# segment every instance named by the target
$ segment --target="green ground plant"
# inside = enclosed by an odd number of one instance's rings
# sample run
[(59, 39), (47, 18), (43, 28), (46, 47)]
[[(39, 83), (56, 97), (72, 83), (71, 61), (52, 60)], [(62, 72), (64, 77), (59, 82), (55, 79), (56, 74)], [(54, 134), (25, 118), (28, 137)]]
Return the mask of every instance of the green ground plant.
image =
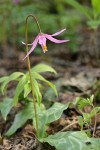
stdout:
[[(78, 121), (81, 127), (81, 130), (83, 130), (83, 126), (86, 125), (88, 125), (89, 130), (91, 127), (92, 118), (94, 117), (95, 119), (94, 123), (93, 136), (94, 136), (96, 128), (96, 118), (97, 114), (100, 114), (100, 107), (97, 106), (96, 108), (93, 103), (94, 98), (93, 94), (92, 96), (89, 97), (91, 98), (84, 99), (86, 98), (82, 98), (80, 97), (76, 98), (76, 102), (79, 110), (81, 110), (82, 116), (80, 116), (78, 117)], [(86, 106), (91, 107), (91, 111), (87, 112), (85, 112), (82, 110), (86, 107), (88, 107)]]

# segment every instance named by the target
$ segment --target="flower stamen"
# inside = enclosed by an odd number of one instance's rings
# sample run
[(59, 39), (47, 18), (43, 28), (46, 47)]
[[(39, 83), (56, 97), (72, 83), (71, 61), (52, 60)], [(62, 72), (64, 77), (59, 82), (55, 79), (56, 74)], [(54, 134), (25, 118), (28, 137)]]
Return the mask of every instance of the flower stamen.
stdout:
[(47, 50), (48, 52), (47, 47), (46, 45), (43, 45), (43, 48), (44, 54)]

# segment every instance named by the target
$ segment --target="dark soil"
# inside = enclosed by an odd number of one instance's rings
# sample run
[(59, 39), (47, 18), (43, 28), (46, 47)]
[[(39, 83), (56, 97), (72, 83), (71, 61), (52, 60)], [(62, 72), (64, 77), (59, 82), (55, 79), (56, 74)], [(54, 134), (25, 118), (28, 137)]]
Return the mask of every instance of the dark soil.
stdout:
[(46, 149), (50, 150), (54, 150), (54, 148), (45, 143), (41, 144), (37, 139), (34, 133), (34, 131), (31, 125), (27, 124), (25, 128), (23, 130), (18, 133), (17, 133), (12, 137), (10, 139), (4, 138), (1, 140), (2, 144), (1, 146), (0, 144), (0, 150), (48, 150)]

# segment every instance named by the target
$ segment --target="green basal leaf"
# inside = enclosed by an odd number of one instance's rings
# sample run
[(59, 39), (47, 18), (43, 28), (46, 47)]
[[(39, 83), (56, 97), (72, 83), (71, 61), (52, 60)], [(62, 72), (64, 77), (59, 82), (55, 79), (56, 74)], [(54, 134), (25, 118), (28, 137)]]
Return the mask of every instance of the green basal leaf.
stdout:
[[(33, 120), (35, 118), (34, 111), (33, 102), (29, 102), (27, 103), (26, 103), (25, 107), (19, 112), (16, 114), (14, 121), (12, 125), (6, 133), (5, 135), (9, 137), (13, 134), (26, 123), (29, 119)], [(45, 108), (43, 104), (40, 105), (40, 106), (36, 104), (37, 112), (37, 114), (41, 114), (41, 112), (45, 110)]]
[[(38, 117), (39, 129), (39, 137), (41, 138), (46, 136), (46, 128), (48, 124), (54, 121), (59, 119), (61, 116), (63, 111), (68, 108), (68, 105), (63, 104), (59, 103), (55, 103), (52, 107), (47, 110), (46, 111), (43, 104), (40, 105), (40, 107), (37, 103), (36, 105)], [(29, 103), (28, 102), (23, 110), (22, 110), (16, 115), (13, 123), (9, 130), (7, 131), (6, 136), (10, 136), (16, 132), (17, 130), (18, 129), (22, 127), (26, 122), (27, 120), (32, 119), (33, 121), (34, 127), (36, 128), (35, 118), (34, 115), (34, 111), (33, 104), (34, 103), (30, 102)]]
[(2, 78), (3, 79), (4, 79), (3, 83), (1, 87), (1, 90), (4, 95), (4, 93), (5, 89), (6, 90), (8, 83), (19, 78), (20, 76), (25, 75), (23, 73), (19, 72), (15, 72), (13, 73), (9, 76)]
[(39, 125), (39, 135), (40, 133), (39, 137), (45, 137), (46, 133), (45, 134), (46, 125), (47, 125), (52, 122), (59, 119), (61, 116), (64, 110), (68, 108), (69, 104), (65, 104), (67, 105), (59, 103), (54, 103), (54, 105), (50, 108), (47, 110), (42, 111), (39, 115), (38, 113), (39, 117), (38, 115)]
[(29, 104), (28, 102), (24, 109), (19, 112), (15, 117), (14, 121), (12, 125), (5, 135), (9, 137), (10, 136), (16, 132), (17, 130), (18, 129), (22, 127), (26, 122), (28, 120), (34, 118), (34, 114), (33, 109), (34, 111), (33, 107), (33, 103), (31, 101)]
[(47, 117), (46, 122), (48, 124), (54, 121), (59, 119), (61, 116), (63, 111), (68, 108), (69, 104), (70, 103), (66, 104), (56, 103), (58, 102), (54, 103), (54, 105), (52, 107), (45, 111), (46, 115), (46, 119)]
[(24, 89), (25, 84), (27, 83), (27, 78), (25, 74), (20, 80), (18, 84), (17, 85), (15, 92), (14, 101), (14, 105), (16, 105), (18, 101), (18, 98), (21, 93)]
[(1, 101), (0, 104), (0, 109), (3, 119), (6, 120), (7, 116), (8, 115), (10, 111), (13, 106), (13, 99), (9, 98), (5, 98), (2, 103)]
[(100, 148), (100, 138), (89, 138), (89, 142), (86, 143), (89, 143), (88, 146), (90, 149), (91, 150), (99, 150)]
[(40, 73), (47, 72), (51, 72), (56, 74), (56, 72), (51, 66), (43, 64), (40, 64), (36, 65), (36, 66), (32, 68), (32, 72)]
[(53, 146), (58, 150), (99, 150), (100, 146), (100, 139), (97, 140), (92, 138), (89, 138), (85, 132), (80, 131), (74, 132), (75, 131), (71, 132), (69, 131), (67, 132), (59, 132), (53, 135), (51, 135), (45, 138), (40, 139), (41, 142), (46, 142)]

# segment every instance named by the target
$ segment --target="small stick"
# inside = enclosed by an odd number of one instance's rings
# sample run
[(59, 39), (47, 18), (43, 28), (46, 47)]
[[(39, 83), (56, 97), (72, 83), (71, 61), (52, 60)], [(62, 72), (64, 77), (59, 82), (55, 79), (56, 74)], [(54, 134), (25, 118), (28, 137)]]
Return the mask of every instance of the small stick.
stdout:
[(66, 130), (75, 124), (78, 124), (78, 121), (75, 121), (73, 122), (67, 126), (62, 129), (61, 131), (65, 131)]

